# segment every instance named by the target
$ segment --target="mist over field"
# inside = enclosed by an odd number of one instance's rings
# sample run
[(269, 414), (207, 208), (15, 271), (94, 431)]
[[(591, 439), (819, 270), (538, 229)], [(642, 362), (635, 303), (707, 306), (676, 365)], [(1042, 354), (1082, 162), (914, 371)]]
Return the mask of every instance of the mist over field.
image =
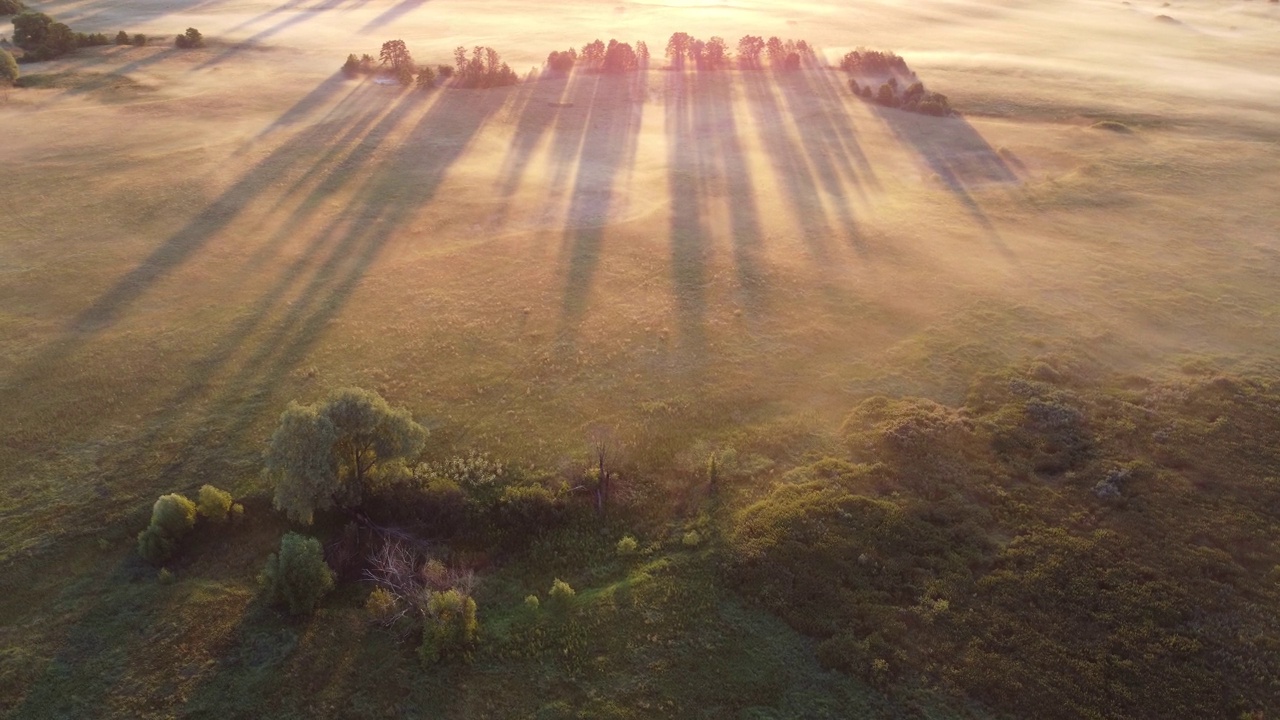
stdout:
[[(460, 2), (456, 0), (56, 1), (28, 5), (81, 33), (146, 33), (147, 45), (88, 47), (47, 62), (22, 62), (20, 85), (0, 92), (0, 712), (13, 717), (1268, 717), (1276, 713), (1280, 392), (1280, 5), (1264, 0), (997, 2)], [(291, 400), (317, 407), (345, 387), (365, 388), (410, 413), (427, 440), (366, 488), (364, 508), (339, 498), (309, 526), (287, 513), (263, 456)], [(371, 556), (364, 534), (347, 571), (334, 555), (357, 524), (385, 547), (392, 526), (430, 548), (414, 558), (461, 574), (434, 589), (477, 599), (480, 631), (465, 661), (420, 662), (419, 641), (445, 611), (421, 610), (410, 630), (368, 622)], [(521, 79), (510, 87), (421, 89), (339, 70), (349, 53), (374, 55), (390, 39), (402, 39), (419, 65), (454, 65), (454, 47), (491, 46)], [(294, 619), (264, 599), (257, 575), (288, 531), (319, 537), (337, 585), (311, 619)], [(878, 104), (851, 93), (840, 59), (858, 47), (895, 52), (957, 112), (940, 118)], [(158, 495), (226, 488), (247, 520), (209, 529), (203, 515), (170, 561), (146, 563), (136, 549)], [(672, 67), (663, 50), (676, 31), (700, 38), (780, 37), (812, 46), (798, 70)], [(548, 70), (546, 55), (598, 39), (648, 43), (653, 58), (628, 74)], [(545, 491), (557, 522), (523, 528), (451, 461), (480, 457), (503, 466), (488, 484)], [(466, 522), (446, 523), (439, 499), (388, 491), (406, 476), (437, 495), (441, 477), (467, 499)], [(553, 611), (554, 579), (578, 589), (570, 610)], [(194, 26), (204, 47), (176, 49), (173, 36)], [(1078, 596), (1054, 589), (1095, 574)]]

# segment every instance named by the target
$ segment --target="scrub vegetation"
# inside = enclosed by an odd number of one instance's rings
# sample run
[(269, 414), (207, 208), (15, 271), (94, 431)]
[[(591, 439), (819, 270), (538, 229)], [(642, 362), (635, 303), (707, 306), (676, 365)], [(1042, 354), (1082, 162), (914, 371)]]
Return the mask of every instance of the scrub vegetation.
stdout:
[[(0, 408), (0, 716), (8, 718), (1062, 718), (1271, 718), (1280, 708), (1280, 519), (1279, 208), (1272, 197), (1279, 164), (1275, 4), (1010, 4), (932, 0), (841, 9), (829, 4), (696, 8), (643, 4), (371, 1), (366, 3), (86, 2), (16, 7), (11, 89), (0, 89)], [(35, 61), (77, 29), (108, 41)]]

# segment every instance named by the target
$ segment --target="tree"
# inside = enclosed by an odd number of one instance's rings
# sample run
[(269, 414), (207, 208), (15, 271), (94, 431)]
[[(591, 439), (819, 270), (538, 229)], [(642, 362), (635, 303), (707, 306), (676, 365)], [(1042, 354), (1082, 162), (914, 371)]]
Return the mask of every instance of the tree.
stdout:
[(605, 52), (603, 62), (601, 66), (603, 72), (615, 74), (620, 73), (630, 72), (638, 69), (640, 64), (634, 51), (628, 43), (621, 43), (611, 39)]
[(118, 46), (129, 45), (130, 43), (130, 38), (127, 32), (121, 30), (115, 37), (114, 44)]
[(310, 525), (315, 511), (337, 506), (358, 507), (366, 484), (377, 469), (419, 454), (428, 432), (415, 422), (407, 410), (393, 408), (378, 394), (356, 388), (346, 388), (333, 393), (324, 403), (308, 406), (292, 403), (285, 410), (266, 452), (264, 473), (276, 482), (274, 505), (295, 521)]
[(146, 45), (148, 41), (147, 36), (141, 33), (137, 33), (132, 38), (132, 44), (137, 47), (142, 47)]
[(727, 63), (729, 56), (727, 45), (725, 40), (720, 37), (712, 37), (706, 44), (705, 49), (706, 55), (705, 62), (708, 68), (713, 69), (718, 69)]
[(12, 40), (15, 45), (29, 52), (35, 52), (44, 45), (53, 19), (44, 14), (32, 11), (26, 11), (11, 18), (14, 28)]
[(699, 39), (692, 39), (689, 45), (688, 52), (688, 57), (693, 63), (696, 69), (702, 69), (704, 66), (704, 59), (706, 52), (706, 43)]
[(172, 556), (180, 539), (187, 534), (194, 525), (198, 507), (190, 500), (181, 494), (170, 494), (161, 497), (154, 503), (150, 525), (137, 536), (139, 554), (145, 559), (154, 563), (162, 562)]
[(547, 65), (550, 70), (557, 73), (567, 73), (571, 71), (577, 59), (577, 51), (572, 48), (565, 51), (552, 51), (548, 56), (547, 61)]
[(782, 41), (777, 36), (771, 36), (766, 43), (766, 50), (769, 60), (773, 64), (780, 64), (785, 58), (785, 47)]
[(605, 60), (606, 48), (605, 44), (598, 39), (590, 43), (584, 45), (580, 55), (583, 62), (591, 69), (598, 69)]
[(424, 90), (432, 89), (435, 85), (435, 71), (429, 66), (424, 66), (419, 69), (416, 79), (417, 89)]
[(21, 13), (27, 9), (22, 0), (0, 0), (0, 15), (15, 15)]
[(679, 68), (683, 68), (685, 58), (689, 51), (692, 39), (687, 33), (679, 32), (672, 35), (669, 40), (666, 50), (666, 54), (674, 67)]
[(290, 532), (282, 538), (279, 552), (270, 555), (261, 578), (269, 603), (287, 605), (290, 613), (297, 615), (311, 613), (334, 586), (334, 575), (324, 561), (322, 547), (317, 539)]
[(647, 67), (650, 57), (650, 52), (647, 45), (644, 41), (637, 41), (635, 50), (638, 61), (642, 67)]
[(765, 47), (765, 41), (759, 36), (753, 36), (747, 35), (740, 39), (738, 46), (738, 52), (739, 64), (745, 68), (754, 68), (759, 66), (760, 57)]
[(380, 54), (380, 64), (389, 68), (402, 84), (412, 84), (415, 70), (415, 65), (404, 41), (400, 40), (392, 40), (383, 43)]
[(20, 71), (17, 63), (14, 57), (6, 50), (0, 47), (0, 86), (7, 86), (15, 84), (20, 76)]
[(360, 59), (353, 53), (348, 55), (346, 60), (341, 68), (342, 72), (349, 77), (354, 77), (362, 71)]
[(596, 423), (587, 428), (587, 438), (595, 466), (596, 480), (594, 491), (597, 512), (603, 514), (608, 503), (613, 477), (613, 468), (620, 445), (612, 428), (604, 424)]

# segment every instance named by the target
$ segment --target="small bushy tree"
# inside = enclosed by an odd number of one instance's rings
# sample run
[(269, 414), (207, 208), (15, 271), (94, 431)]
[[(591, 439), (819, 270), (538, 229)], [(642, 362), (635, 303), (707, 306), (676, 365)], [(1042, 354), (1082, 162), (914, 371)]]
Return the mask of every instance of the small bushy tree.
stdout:
[(548, 605), (558, 611), (566, 611), (571, 608), (576, 598), (576, 591), (571, 587), (569, 583), (557, 578), (553, 582), (548, 594)]
[(547, 62), (547, 68), (553, 72), (562, 73), (567, 73), (571, 71), (577, 59), (577, 51), (572, 48), (565, 51), (553, 51), (548, 55)]
[(14, 57), (6, 50), (0, 47), (0, 86), (7, 86), (15, 84), (20, 76), (20, 71), (17, 63)]
[(423, 66), (418, 71), (416, 78), (416, 84), (419, 90), (428, 90), (435, 87), (435, 70), (429, 66)]
[(290, 613), (297, 615), (311, 613), (334, 586), (334, 576), (324, 560), (322, 547), (317, 539), (294, 533), (288, 533), (282, 538), (279, 552), (270, 555), (261, 580), (270, 603), (287, 606)]
[(143, 558), (154, 563), (162, 562), (172, 556), (176, 549), (178, 541), (189, 532), (194, 525), (197, 512), (196, 504), (181, 494), (169, 494), (159, 498), (154, 505), (150, 525), (138, 535), (138, 551)]
[(224, 523), (228, 518), (234, 502), (231, 494), (214, 486), (206, 484), (199, 489), (197, 508), (199, 515), (215, 523)]
[(475, 600), (453, 588), (442, 592), (431, 592), (427, 604), (427, 619), (424, 624), (422, 643), (418, 652), (424, 665), (432, 665), (448, 659), (457, 659), (467, 662), (471, 661), (478, 625)]
[(148, 39), (146, 35), (141, 33), (137, 33), (132, 38), (132, 44), (136, 47), (142, 47), (147, 45)]
[(122, 30), (117, 33), (114, 40), (114, 44), (118, 46), (129, 45), (131, 41), (127, 32)]

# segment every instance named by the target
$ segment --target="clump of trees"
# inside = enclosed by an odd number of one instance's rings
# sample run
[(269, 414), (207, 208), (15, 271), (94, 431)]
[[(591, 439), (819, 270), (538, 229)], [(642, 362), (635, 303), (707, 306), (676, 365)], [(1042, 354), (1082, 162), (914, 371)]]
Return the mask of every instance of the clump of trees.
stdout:
[(151, 563), (161, 563), (174, 555), (180, 542), (196, 525), (198, 517), (214, 524), (221, 524), (243, 516), (243, 506), (234, 502), (231, 494), (211, 485), (204, 485), (199, 491), (197, 503), (182, 495), (175, 493), (161, 496), (153, 506), (151, 521), (148, 527), (138, 534), (137, 543), (139, 554)]
[[(762, 55), (766, 56), (773, 67), (787, 71), (799, 70), (803, 57), (814, 54), (811, 46), (805, 41), (783, 40), (775, 36), (766, 40), (759, 36), (746, 35), (737, 44), (737, 66), (746, 69), (760, 68)], [(673, 69), (684, 69), (686, 61), (699, 70), (717, 70), (730, 66), (733, 58), (727, 42), (722, 37), (713, 37), (705, 41), (683, 33), (675, 33), (670, 38), (665, 52)]]
[(96, 44), (98, 37), (74, 33), (69, 26), (55, 21), (46, 14), (30, 11), (25, 11), (13, 17), (12, 22), (14, 26), (13, 43), (24, 51), (23, 62), (51, 60), (69, 53), (80, 47)]
[(205, 43), (203, 36), (196, 28), (188, 27), (184, 33), (176, 36), (174, 43), (175, 47), (182, 49), (192, 49), (204, 47)]
[(851, 92), (864, 99), (883, 106), (940, 117), (949, 115), (953, 112), (945, 95), (928, 91), (902, 58), (892, 52), (874, 51), (860, 48), (844, 55), (839, 64), (840, 69), (849, 74), (848, 84)]
[(553, 51), (548, 55), (546, 63), (549, 70), (558, 73), (569, 73), (573, 68), (578, 58), (578, 53), (573, 47), (563, 51)]
[(610, 74), (621, 74), (638, 70), (647, 59), (648, 48), (642, 42), (638, 45), (643, 47), (644, 57), (643, 61), (640, 53), (629, 44), (612, 39), (606, 44), (598, 39), (584, 46), (579, 57), (588, 70)]
[(15, 15), (23, 12), (27, 9), (22, 0), (0, 0), (0, 15)]
[(417, 71), (410, 53), (403, 40), (390, 40), (383, 44), (380, 53), (379, 59), (381, 66), (387, 70), (401, 85), (408, 85), (413, 84)]
[(343, 73), (351, 77), (361, 74), (370, 74), (375, 72), (375, 58), (368, 54), (363, 54), (359, 56), (355, 54), (349, 54), (341, 69)]
[(114, 44), (118, 46), (129, 46), (129, 45), (141, 47), (147, 45), (147, 39), (145, 35), (140, 33), (131, 36), (126, 32), (122, 30), (117, 33), (114, 39)]
[(926, 90), (921, 82), (917, 81), (901, 90), (897, 78), (891, 77), (874, 91), (871, 84), (860, 85), (854, 77), (849, 79), (850, 90), (856, 95), (885, 107), (894, 108), (939, 117), (947, 116), (953, 113), (946, 95)]
[(269, 603), (286, 606), (290, 613), (295, 615), (310, 614), (333, 588), (335, 583), (333, 573), (325, 562), (322, 547), (317, 539), (290, 532), (283, 536), (279, 551), (270, 556), (260, 579)]
[(274, 506), (296, 522), (310, 525), (316, 512), (333, 507), (351, 509), (359, 506), (370, 485), (383, 474), (403, 470), (404, 461), (419, 454), (428, 432), (415, 422), (407, 410), (391, 407), (379, 394), (356, 388), (345, 388), (334, 393), (324, 402), (311, 405), (290, 404), (285, 411), (266, 451), (264, 475), (275, 484)]
[(455, 63), (454, 84), (462, 88), (489, 88), (515, 85), (518, 81), (518, 76), (500, 57), (497, 51), (490, 47), (482, 46), (475, 46), (469, 59), (465, 47), (459, 46), (454, 51)]

